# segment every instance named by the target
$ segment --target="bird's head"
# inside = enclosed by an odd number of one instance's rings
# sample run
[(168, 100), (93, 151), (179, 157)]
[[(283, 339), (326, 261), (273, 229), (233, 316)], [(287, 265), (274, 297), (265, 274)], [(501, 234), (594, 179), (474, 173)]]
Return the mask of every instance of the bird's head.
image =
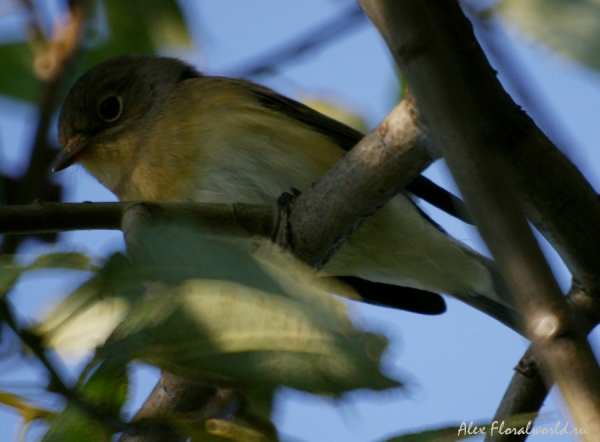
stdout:
[(62, 150), (51, 167), (54, 172), (62, 170), (77, 162), (82, 164), (108, 187), (113, 188), (126, 170), (128, 161), (143, 141), (146, 129), (155, 115), (160, 112), (161, 106), (171, 90), (183, 79), (199, 77), (199, 73), (186, 64), (176, 59), (170, 58), (130, 55), (126, 55), (105, 61), (86, 72), (75, 84), (68, 95), (61, 112), (59, 122), (59, 137)]

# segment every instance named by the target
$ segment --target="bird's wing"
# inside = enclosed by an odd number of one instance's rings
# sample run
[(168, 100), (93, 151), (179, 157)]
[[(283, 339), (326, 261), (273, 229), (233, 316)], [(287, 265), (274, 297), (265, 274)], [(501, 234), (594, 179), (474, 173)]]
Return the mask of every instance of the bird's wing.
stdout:
[[(236, 80), (243, 87), (253, 94), (254, 96), (264, 107), (283, 114), (307, 125), (329, 138), (344, 151), (348, 151), (362, 139), (363, 134), (356, 130), (305, 105), (275, 92), (267, 88), (245, 80)], [(420, 198), (449, 214), (467, 223), (473, 224), (464, 203), (460, 199), (420, 174), (404, 188), (419, 198)]]

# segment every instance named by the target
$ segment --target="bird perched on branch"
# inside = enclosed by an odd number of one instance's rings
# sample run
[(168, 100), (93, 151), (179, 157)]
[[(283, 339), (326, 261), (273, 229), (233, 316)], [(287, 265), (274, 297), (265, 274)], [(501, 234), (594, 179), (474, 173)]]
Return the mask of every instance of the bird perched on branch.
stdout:
[[(56, 172), (78, 162), (123, 201), (133, 200), (273, 204), (281, 193), (293, 188), (303, 190), (329, 170), (363, 136), (356, 131), (272, 90), (244, 80), (206, 76), (177, 59), (128, 55), (105, 61), (84, 74), (70, 91), (60, 115), (59, 133), (62, 150), (52, 167)], [(498, 294), (499, 281), (487, 260), (443, 232), (426, 217), (405, 194), (400, 193), (361, 226), (324, 267), (325, 274), (345, 278), (366, 300), (402, 309), (431, 314), (444, 312), (445, 304), (437, 292), (471, 299), (498, 319), (509, 323), (506, 306)], [(422, 176), (406, 187), (416, 194), (429, 184)]]

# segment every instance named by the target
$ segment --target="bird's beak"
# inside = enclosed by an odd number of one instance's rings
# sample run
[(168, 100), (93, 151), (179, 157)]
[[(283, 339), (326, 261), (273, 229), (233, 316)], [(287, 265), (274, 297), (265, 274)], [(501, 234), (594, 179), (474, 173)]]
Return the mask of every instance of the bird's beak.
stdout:
[(79, 134), (69, 139), (65, 147), (58, 155), (52, 164), (51, 168), (52, 172), (58, 172), (72, 165), (76, 161), (78, 156), (87, 145), (87, 139), (83, 134)]

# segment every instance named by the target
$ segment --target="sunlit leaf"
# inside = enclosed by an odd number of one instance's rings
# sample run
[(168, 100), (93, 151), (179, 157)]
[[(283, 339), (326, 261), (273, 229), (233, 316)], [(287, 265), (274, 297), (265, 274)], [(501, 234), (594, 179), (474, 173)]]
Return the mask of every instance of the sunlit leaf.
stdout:
[(596, 0), (504, 0), (497, 5), (495, 10), (504, 16), (508, 20), (516, 22), (522, 30), (570, 58), (600, 71), (600, 3)]
[(45, 345), (50, 346), (61, 352), (69, 352), (73, 357), (86, 352), (103, 342), (128, 312), (129, 303), (143, 294), (144, 289), (139, 278), (139, 274), (122, 254), (116, 254), (111, 256), (97, 274), (84, 283), (47, 314), (38, 326), (36, 330), (39, 335), (43, 336)]
[(91, 269), (92, 261), (87, 255), (80, 253), (48, 253), (50, 254), (40, 255), (29, 267), (30, 269), (53, 268), (57, 268), (87, 271)]
[(0, 258), (0, 294), (6, 294), (13, 287), (24, 272), (40, 269), (60, 269), (91, 270), (91, 259), (83, 254), (77, 253), (52, 253), (39, 256), (34, 262), (28, 265), (20, 265), (14, 262), (12, 256), (5, 256)]
[(243, 427), (233, 422), (229, 422), (224, 420), (211, 419), (206, 422), (205, 427), (209, 434), (221, 437), (230, 440), (245, 442), (257, 441), (255, 442), (273, 440), (267, 438), (264, 434), (254, 429)]
[(83, 386), (78, 386), (78, 391), (83, 392), (83, 397), (90, 401), (95, 406), (107, 410), (112, 410), (117, 416), (117, 412), (122, 407), (127, 399), (128, 387), (128, 377), (124, 366), (116, 369), (113, 366), (109, 367), (106, 365), (102, 364), (95, 368), (89, 379), (84, 379)]
[[(274, 388), (281, 385), (316, 393), (338, 394), (358, 388), (383, 389), (400, 385), (379, 372), (380, 357), (388, 342), (383, 337), (355, 330), (346, 315), (345, 306), (323, 290), (319, 291), (318, 278), (301, 266), (288, 265), (284, 271), (274, 272), (283, 262), (265, 265), (266, 258), (285, 260), (285, 254), (266, 253), (257, 261), (236, 244), (205, 236), (179, 228), (167, 228), (161, 231), (150, 230), (142, 243), (147, 255), (162, 263), (153, 273), (157, 277), (176, 281), (184, 276), (201, 275), (208, 279), (189, 279), (173, 290), (166, 289), (161, 293), (152, 293), (136, 305), (105, 347), (101, 348), (98, 357), (111, 359), (120, 364), (125, 360), (138, 359), (162, 367), (175, 374), (190, 375), (213, 373), (220, 377), (227, 376), (249, 387)], [(284, 283), (285, 275), (290, 275)]]
[(41, 418), (47, 418), (53, 415), (53, 413), (35, 406), (31, 404), (29, 400), (23, 397), (9, 393), (0, 391), (0, 403), (5, 405), (17, 411), (26, 422)]
[[(62, 323), (50, 333), (43, 334), (44, 344), (58, 351), (64, 359), (77, 359), (104, 342), (115, 328), (120, 324), (127, 314), (130, 306), (120, 298), (107, 298), (90, 304), (85, 309), (79, 309), (76, 315), (72, 315), (68, 320)], [(44, 333), (44, 328), (39, 328), (40, 332)]]

